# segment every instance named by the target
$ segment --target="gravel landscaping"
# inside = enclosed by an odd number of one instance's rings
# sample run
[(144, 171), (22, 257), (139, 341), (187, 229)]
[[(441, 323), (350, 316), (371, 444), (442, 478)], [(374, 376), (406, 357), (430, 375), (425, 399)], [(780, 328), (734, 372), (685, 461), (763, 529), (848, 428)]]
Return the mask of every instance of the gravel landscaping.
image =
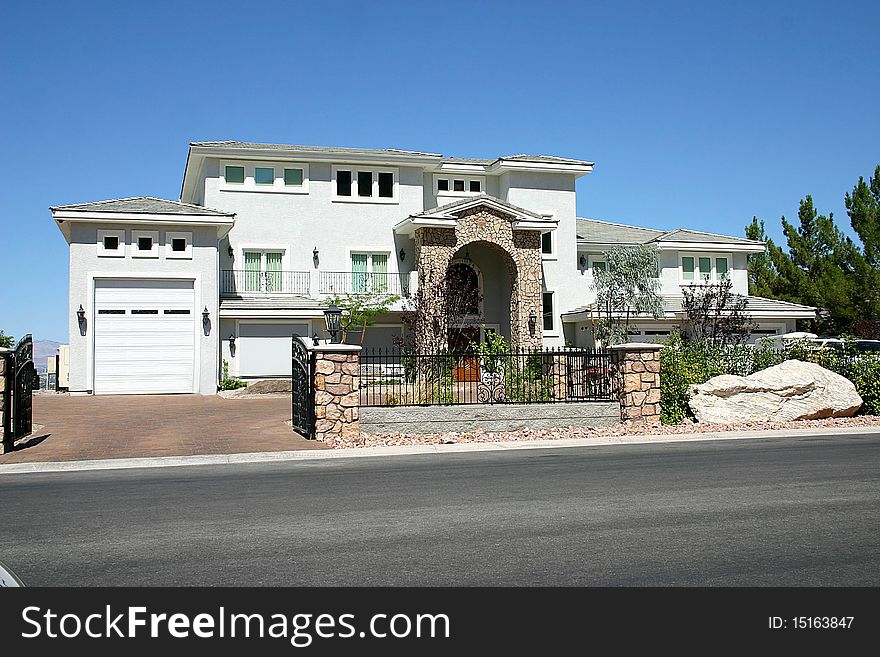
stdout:
[(784, 422), (758, 422), (715, 425), (689, 423), (677, 425), (659, 425), (649, 426), (626, 423), (603, 427), (573, 427), (539, 430), (525, 429), (507, 432), (486, 432), (479, 430), (471, 432), (451, 432), (435, 434), (362, 434), (357, 437), (332, 439), (324, 442), (332, 448), (351, 448), (431, 444), (473, 443), (512, 441), (550, 440), (563, 439), (682, 434), (728, 431), (751, 431), (793, 429), (813, 429), (837, 427), (849, 427), (880, 426), (880, 416), (866, 416), (846, 418), (832, 418), (817, 420), (804, 420)]

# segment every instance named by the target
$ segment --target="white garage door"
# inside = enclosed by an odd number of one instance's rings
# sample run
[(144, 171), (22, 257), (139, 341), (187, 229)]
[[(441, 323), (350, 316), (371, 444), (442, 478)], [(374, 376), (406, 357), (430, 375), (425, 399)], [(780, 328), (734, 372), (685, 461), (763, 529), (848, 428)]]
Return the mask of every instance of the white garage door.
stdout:
[(239, 359), (239, 375), (245, 377), (274, 377), (291, 375), (291, 335), (296, 334), (307, 337), (309, 328), (308, 324), (266, 323), (243, 323), (239, 324), (239, 337), (237, 343), (237, 355)]
[(94, 367), (94, 393), (100, 394), (192, 393), (194, 380), (195, 318), (193, 282), (170, 280), (98, 280), (95, 288)]

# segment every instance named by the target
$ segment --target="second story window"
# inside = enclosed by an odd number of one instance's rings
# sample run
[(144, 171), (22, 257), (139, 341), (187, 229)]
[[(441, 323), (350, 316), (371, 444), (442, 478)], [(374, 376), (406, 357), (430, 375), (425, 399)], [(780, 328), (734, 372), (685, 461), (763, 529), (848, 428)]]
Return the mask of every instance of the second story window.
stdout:
[(336, 200), (346, 200), (363, 202), (392, 203), (397, 201), (398, 175), (397, 170), (362, 168), (348, 168), (341, 166), (333, 166), (333, 177)]
[(254, 179), (256, 185), (274, 185), (275, 181), (275, 170), (271, 167), (255, 167)]
[(225, 168), (225, 182), (228, 184), (244, 184), (245, 178), (245, 167), (236, 165), (227, 165)]
[(484, 177), (438, 174), (434, 176), (434, 189), (435, 195), (458, 196), (469, 196), (479, 194), (483, 192), (484, 184)]
[(548, 255), (553, 253), (552, 246), (552, 233), (546, 232), (541, 234), (541, 250), (542, 254)]
[(721, 280), (729, 275), (729, 260), (727, 256), (716, 256), (709, 254), (681, 256), (681, 280), (685, 283), (708, 283)]

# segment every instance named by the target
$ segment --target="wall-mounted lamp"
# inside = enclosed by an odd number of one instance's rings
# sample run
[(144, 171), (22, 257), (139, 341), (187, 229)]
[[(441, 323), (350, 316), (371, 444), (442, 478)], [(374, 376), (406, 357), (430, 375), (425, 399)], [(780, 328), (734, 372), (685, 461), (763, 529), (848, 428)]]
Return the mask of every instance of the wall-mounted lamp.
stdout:
[(405, 260), (406, 254), (405, 250), (402, 248), (401, 247), (399, 254), (400, 260), (403, 261)]
[(236, 337), (234, 333), (231, 333), (228, 339), (229, 343), (230, 355), (234, 355), (236, 344)]
[(203, 329), (205, 335), (209, 335), (211, 327), (209, 312), (206, 305), (202, 313)]
[(319, 337), (317, 332), (315, 332), (312, 338), (313, 344), (315, 347), (319, 346)]
[(581, 268), (585, 268), (586, 266), (587, 261), (585, 256), (581, 255), (579, 258), (579, 263)]
[(327, 331), (330, 336), (330, 342), (333, 344), (338, 344), (342, 341), (339, 336), (340, 332), (340, 323), (342, 311), (334, 302), (324, 311)]
[(536, 314), (534, 310), (531, 310), (528, 319), (528, 325), (530, 336), (534, 338), (536, 331), (536, 326), (537, 318)]
[(319, 264), (319, 251), (316, 245), (313, 250), (313, 263), (315, 268), (317, 268)]
[(85, 335), (86, 323), (85, 312), (82, 305), (80, 304), (79, 308), (76, 312), (78, 323), (79, 328), (82, 335)]
[(228, 246), (228, 251), (227, 251), (230, 258), (233, 258), (234, 256), (234, 250), (230, 243)]

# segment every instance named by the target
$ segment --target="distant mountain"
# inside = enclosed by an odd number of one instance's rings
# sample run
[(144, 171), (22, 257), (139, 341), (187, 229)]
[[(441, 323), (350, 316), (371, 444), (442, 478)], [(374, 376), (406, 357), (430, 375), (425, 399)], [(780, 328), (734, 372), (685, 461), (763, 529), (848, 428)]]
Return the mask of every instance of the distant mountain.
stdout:
[(47, 357), (56, 355), (58, 347), (61, 343), (49, 340), (33, 340), (33, 356), (35, 365), (45, 367)]

